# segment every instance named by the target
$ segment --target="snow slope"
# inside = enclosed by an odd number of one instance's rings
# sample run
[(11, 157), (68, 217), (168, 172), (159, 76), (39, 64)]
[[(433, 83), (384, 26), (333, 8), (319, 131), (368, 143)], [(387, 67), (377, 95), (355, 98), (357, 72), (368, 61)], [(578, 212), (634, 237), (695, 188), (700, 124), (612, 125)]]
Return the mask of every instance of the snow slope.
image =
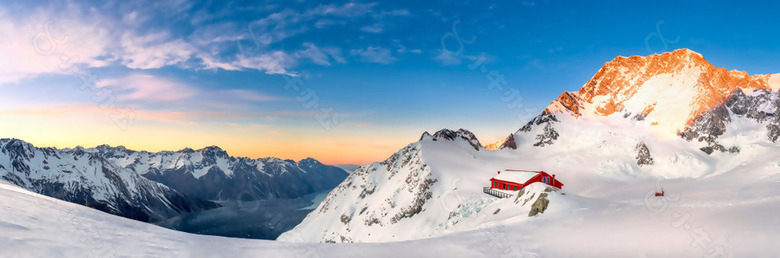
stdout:
[[(677, 236), (674, 241), (683, 241), (687, 235), (669, 226), (671, 212), (689, 213), (709, 223), (707, 228), (713, 235), (718, 233), (719, 241), (735, 249), (743, 246), (760, 247), (735, 238), (733, 234), (746, 237), (754, 234), (766, 240), (779, 240), (775, 230), (780, 223), (772, 214), (778, 212), (780, 197), (780, 174), (776, 168), (780, 155), (780, 148), (762, 136), (742, 141), (743, 151), (736, 155), (728, 153), (709, 155), (699, 150), (697, 146), (680, 138), (652, 137), (656, 132), (643, 124), (620, 118), (592, 122), (567, 117), (563, 122), (573, 126), (562, 128), (557, 142), (542, 148), (528, 144), (538, 140), (530, 134), (517, 136), (518, 149), (502, 149), (495, 151), (474, 148), (474, 143), (461, 138), (443, 140), (425, 136), (391, 156), (388, 160), (364, 165), (331, 193), (292, 233), (301, 234), (303, 242), (358, 242), (381, 243), (460, 235), (485, 226), (503, 225), (522, 236), (510, 237), (521, 242), (538, 241), (542, 238), (560, 239), (560, 237), (539, 233), (538, 228), (564, 235), (568, 242), (580, 249), (595, 245), (588, 230), (593, 230), (606, 240), (635, 242), (623, 251), (648, 249), (638, 247), (647, 236), (658, 238)], [(529, 221), (526, 210), (481, 192), (497, 171), (509, 168), (541, 170), (553, 173), (565, 184), (564, 194), (550, 200), (550, 210)], [(682, 198), (669, 206), (665, 213), (657, 214), (645, 205), (646, 194), (656, 191), (656, 180), (665, 179), (661, 185), (669, 193), (681, 194)], [(655, 162), (652, 166), (641, 166), (637, 164), (635, 147), (645, 141)], [(657, 248), (668, 248), (661, 245), (673, 240), (657, 240)], [(570, 233), (570, 228), (586, 228)], [(681, 247), (675, 251), (688, 252)]]
[[(763, 160), (742, 167), (732, 173), (706, 179), (662, 181), (669, 198), (645, 197), (655, 191), (655, 182), (641, 181), (603, 183), (590, 196), (576, 195), (572, 191), (547, 192), (550, 205), (544, 213), (528, 218), (529, 204), (521, 205), (528, 198), (526, 193), (519, 198), (493, 199), (476, 215), (453, 228), (453, 233), (436, 238), (377, 244), (336, 244), (296, 243), (304, 240), (301, 231), (290, 231), (282, 241), (248, 240), (188, 234), (126, 219), (33, 193), (0, 180), (0, 248), (3, 256), (16, 257), (272, 257), (484, 257), (489, 256), (520, 257), (576, 257), (596, 255), (600, 257), (686, 257), (701, 256), (720, 247), (731, 257), (776, 257), (780, 255), (778, 230), (780, 219), (776, 216), (780, 201), (777, 185), (780, 179), (776, 171), (780, 160), (775, 158), (770, 164)], [(695, 245), (690, 232), (699, 231), (710, 234), (702, 244), (708, 248)], [(539, 195), (545, 191), (539, 183), (528, 187), (528, 193)], [(738, 185), (732, 182), (747, 175), (752, 179), (743, 179)], [(451, 197), (456, 200), (460, 194), (457, 190)], [(678, 225), (679, 218), (688, 219)]]

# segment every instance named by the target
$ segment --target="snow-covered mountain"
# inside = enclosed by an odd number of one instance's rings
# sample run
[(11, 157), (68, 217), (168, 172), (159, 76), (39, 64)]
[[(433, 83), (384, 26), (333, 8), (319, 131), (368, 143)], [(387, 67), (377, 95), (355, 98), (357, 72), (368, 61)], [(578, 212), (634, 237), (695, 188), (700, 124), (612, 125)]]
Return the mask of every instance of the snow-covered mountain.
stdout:
[(162, 152), (154, 153), (129, 151), (121, 147), (112, 148), (105, 146), (98, 146), (96, 151), (121, 167), (135, 172), (147, 178), (164, 184), (178, 191), (209, 200), (253, 200), (273, 198), (295, 198), (333, 188), (348, 175), (345, 171), (337, 167), (325, 165), (312, 158), (303, 159), (298, 162), (276, 158), (262, 158), (256, 159), (232, 157), (219, 147), (211, 146), (198, 150), (186, 149), (175, 152)]
[(215, 203), (191, 197), (176, 191), (164, 185), (122, 168), (94, 151), (88, 151), (82, 148), (59, 150), (51, 148), (37, 148), (26, 142), (14, 139), (1, 139), (0, 144), (0, 178), (35, 192), (67, 201), (89, 206), (109, 213), (143, 221), (154, 221), (177, 214), (219, 207)]
[[(340, 185), (297, 227), (278, 239), (283, 240), (291, 234), (302, 234), (306, 241), (333, 242), (382, 242), (411, 240), (452, 234), (475, 226), (466, 226), (463, 222), (479, 218), (496, 218), (501, 213), (493, 208), (499, 200), (482, 192), (496, 172), (505, 169), (543, 170), (555, 174), (566, 186), (564, 192), (569, 194), (549, 203), (551, 207), (582, 197), (603, 199), (608, 202), (640, 202), (645, 190), (637, 190), (637, 196), (625, 195), (632, 190), (625, 187), (643, 185), (652, 190), (656, 179), (674, 180), (680, 192), (686, 191), (683, 186), (700, 183), (719, 190), (735, 188), (728, 183), (741, 184), (735, 192), (755, 183), (767, 187), (759, 178), (777, 178), (780, 150), (777, 144), (780, 110), (779, 75), (755, 75), (713, 67), (694, 51), (682, 50), (645, 57), (619, 57), (608, 63), (578, 92), (565, 92), (542, 113), (500, 142), (483, 147), (472, 132), (443, 130), (431, 135), (425, 132), (419, 141), (410, 144), (384, 161), (363, 165)], [(737, 175), (749, 167), (752, 179), (743, 179)], [(744, 202), (742, 195), (734, 195), (732, 202)], [(698, 201), (707, 202), (709, 197), (697, 194)], [(505, 217), (519, 223), (525, 219)], [(777, 198), (777, 193), (773, 192), (769, 198)], [(509, 212), (518, 213), (516, 207)]]
[(592, 119), (600, 119), (616, 114), (646, 121), (663, 133), (677, 134), (684, 130), (703, 114), (726, 103), (737, 91), (780, 90), (780, 74), (770, 75), (750, 75), (746, 72), (714, 67), (711, 63), (707, 62), (702, 55), (688, 49), (680, 49), (672, 52), (647, 56), (618, 57), (604, 65), (582, 88), (575, 92), (564, 92), (546, 109), (546, 113), (567, 113), (576, 117), (583, 116)]
[(255, 159), (229, 157), (223, 150), (213, 146), (199, 150), (187, 149), (175, 152), (161, 152), (155, 153), (129, 150), (123, 147), (112, 147), (104, 145), (87, 149), (79, 147), (71, 149), (37, 148), (26, 142), (14, 139), (1, 139), (0, 144), (0, 178), (35, 192), (83, 205), (87, 205), (106, 212), (146, 222), (158, 221), (185, 213), (200, 211), (220, 207), (212, 201), (239, 200), (246, 201), (269, 198), (294, 198), (330, 189), (343, 180), (347, 174), (341, 169), (324, 165), (313, 159), (306, 159), (298, 162), (273, 158)]
[[(737, 118), (747, 118), (761, 125), (764, 129), (750, 128), (750, 134), (763, 135), (774, 143), (780, 134), (780, 103), (778, 99), (780, 87), (780, 74), (751, 76), (746, 72), (714, 67), (699, 54), (688, 49), (680, 49), (672, 52), (647, 56), (618, 57), (607, 63), (577, 92), (564, 92), (545, 109), (542, 114), (535, 118), (513, 135), (530, 134), (538, 140), (532, 144), (541, 146), (552, 144), (557, 138), (557, 125), (560, 119), (572, 118), (594, 122), (609, 120), (620, 117), (649, 128), (648, 132), (658, 137), (681, 136), (689, 141), (703, 142), (701, 149), (706, 152), (720, 151), (733, 153), (739, 151), (739, 146), (723, 146), (715, 139), (724, 133), (727, 125)], [(517, 148), (516, 143), (519, 139), (510, 136), (496, 148)]]
[[(495, 198), (482, 192), (482, 187), (489, 185), (489, 178), (497, 171), (517, 164), (512, 160), (484, 149), (472, 132), (462, 129), (456, 131), (445, 129), (432, 134), (424, 132), (419, 141), (407, 146), (383, 161), (363, 165), (331, 192), (326, 199), (293, 230), (279, 237), (282, 241), (294, 234), (302, 235), (302, 241), (327, 242), (381, 242), (428, 238), (469, 229), (457, 226), (465, 219), (473, 217), (495, 202)], [(523, 210), (527, 218), (532, 205), (541, 197), (546, 187), (528, 188), (524, 201), (508, 202), (496, 207), (515, 208), (500, 215), (518, 214), (518, 209)]]

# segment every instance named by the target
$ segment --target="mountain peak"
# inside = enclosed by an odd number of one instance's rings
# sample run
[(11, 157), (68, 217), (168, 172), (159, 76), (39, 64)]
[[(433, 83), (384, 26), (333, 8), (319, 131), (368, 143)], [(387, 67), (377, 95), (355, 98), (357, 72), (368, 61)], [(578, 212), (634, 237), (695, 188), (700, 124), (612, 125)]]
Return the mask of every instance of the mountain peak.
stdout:
[(120, 146), (113, 147), (109, 145), (105, 144), (101, 144), (103, 145), (96, 146), (95, 149), (101, 152), (121, 151), (128, 151), (128, 149), (124, 146), (120, 145)]
[(199, 150), (197, 150), (205, 155), (207, 155), (211, 156), (211, 155), (223, 157), (229, 157), (229, 156), (226, 151), (215, 145), (205, 147)]
[(28, 158), (32, 155), (34, 155), (34, 146), (31, 144), (25, 141), (17, 139), (9, 139), (5, 138), (0, 141), (0, 151), (10, 154), (21, 155)]
[(323, 164), (319, 161), (311, 157), (306, 157), (308, 158), (302, 159), (296, 163), (307, 165), (321, 165)]
[(473, 147), (478, 151), (482, 146), (476, 136), (471, 132), (465, 129), (460, 129), (455, 131), (448, 129), (443, 129), (438, 131), (432, 135), (426, 131), (421, 135), (420, 141), (429, 139), (433, 141), (444, 140), (454, 141), (457, 139), (462, 139), (468, 142)]
[(724, 68), (715, 67), (700, 54), (689, 49), (678, 49), (671, 52), (644, 56), (617, 57), (606, 63), (582, 88), (575, 92), (565, 91), (544, 110), (544, 114), (557, 113), (567, 113), (576, 118), (583, 117), (598, 119), (618, 113), (642, 115), (653, 126), (665, 133), (677, 134), (691, 124), (696, 117), (725, 102), (733, 91), (740, 89), (756, 90), (761, 89), (780, 89), (780, 75), (750, 75), (743, 71), (728, 71)]

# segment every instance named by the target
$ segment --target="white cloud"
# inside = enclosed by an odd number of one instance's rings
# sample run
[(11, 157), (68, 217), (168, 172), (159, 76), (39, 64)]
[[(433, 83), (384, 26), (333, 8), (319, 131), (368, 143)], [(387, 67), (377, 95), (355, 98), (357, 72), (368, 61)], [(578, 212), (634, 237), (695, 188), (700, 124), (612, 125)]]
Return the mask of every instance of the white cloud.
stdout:
[[(181, 39), (173, 39), (165, 33), (153, 33), (138, 35), (129, 30), (114, 30), (122, 24), (112, 24), (112, 21), (98, 13), (84, 13), (75, 7), (64, 11), (42, 10), (32, 15), (18, 15), (15, 20), (10, 16), (0, 14), (0, 31), (1, 35), (14, 35), (0, 38), (0, 55), (9, 60), (19, 60), (15, 62), (3, 62), (0, 66), (3, 76), (2, 82), (12, 82), (42, 74), (71, 74), (74, 70), (67, 70), (72, 65), (64, 65), (61, 70), (59, 65), (69, 58), (74, 61), (78, 59), (79, 68), (83, 69), (107, 66), (116, 63), (135, 69), (151, 69), (171, 65), (181, 64), (189, 59), (195, 49)], [(136, 15), (129, 14), (124, 20), (137, 19)], [(53, 46), (48, 39), (60, 39)], [(33, 44), (33, 38), (39, 39)], [(115, 31), (126, 31), (121, 34)], [(0, 9), (0, 13), (8, 12)]]
[[(229, 8), (220, 9), (214, 14), (206, 12), (203, 18), (200, 11), (193, 14), (185, 14), (194, 7), (192, 3), (181, 0), (155, 2), (141, 6), (116, 2), (120, 15), (105, 12), (78, 2), (55, 2), (35, 8), (34, 12), (23, 13), (0, 7), (0, 35), (8, 35), (0, 39), (0, 56), (7, 61), (0, 63), (0, 84), (14, 83), (43, 74), (71, 74), (71, 71), (60, 69), (61, 56), (78, 56), (78, 63), (81, 68), (90, 68), (121, 65), (133, 69), (157, 69), (168, 66), (175, 66), (192, 69), (210, 69), (237, 70), (254, 69), (270, 74), (290, 74), (289, 70), (302, 59), (321, 65), (346, 62), (341, 49), (334, 47), (320, 47), (308, 42), (301, 50), (287, 52), (273, 49), (272, 45), (315, 28), (320, 28), (359, 21), (361, 17), (378, 20), (384, 17), (410, 15), (408, 10), (376, 11), (377, 3), (322, 4), (312, 9), (300, 11), (289, 9), (278, 11), (245, 25), (228, 21), (199, 26), (193, 31), (185, 35), (178, 34), (169, 28), (162, 28), (148, 23), (160, 19), (158, 10), (165, 10), (162, 15), (166, 17), (184, 17), (197, 24), (196, 19), (204, 21), (229, 14)], [(34, 51), (32, 40), (38, 32), (42, 32), (46, 20), (51, 20), (50, 32), (56, 38), (67, 36), (68, 42), (59, 45), (52, 55), (40, 55)], [(379, 47), (351, 50), (349, 54), (360, 57), (363, 62), (392, 63), (397, 59), (387, 49)], [(360, 29), (372, 33), (379, 33), (385, 30), (383, 21), (375, 21)], [(239, 41), (252, 50), (235, 52)], [(48, 46), (45, 40), (38, 40), (43, 48)], [(263, 37), (256, 41), (251, 34)]]
[(239, 56), (237, 60), (231, 65), (254, 69), (265, 72), (268, 74), (281, 74), (296, 75), (287, 71), (287, 67), (292, 66), (296, 61), (286, 53), (281, 51), (272, 52), (249, 57)]
[(377, 23), (370, 26), (364, 26), (359, 29), (362, 31), (372, 33), (380, 33), (383, 31), (383, 27), (381, 24)]
[(181, 64), (190, 59), (190, 58), (195, 51), (194, 47), (180, 39), (173, 39), (165, 33), (157, 33), (140, 36), (125, 33), (120, 40), (121, 50), (120, 55), (121, 63), (129, 68), (138, 69), (151, 69), (160, 68), (165, 66)]
[(456, 65), (461, 64), (462, 60), (461, 61), (461, 57), (458, 57), (449, 52), (443, 51), (440, 50), (440, 54), (434, 57), (433, 60), (437, 61), (443, 65), (449, 66), (452, 65)]
[(167, 107), (175, 107), (171, 110), (193, 112), (207, 110), (239, 111), (251, 107), (251, 103), (286, 100), (279, 97), (267, 95), (252, 89), (232, 89), (199, 87), (185, 81), (137, 72), (129, 75), (101, 80), (98, 87), (110, 89), (118, 102), (129, 104), (135, 109), (159, 108), (159, 103), (165, 103)]
[(228, 99), (241, 99), (256, 102), (262, 102), (275, 101), (280, 100), (280, 98), (272, 96), (262, 94), (254, 91), (239, 89), (235, 89), (231, 90), (227, 90), (221, 93)]
[(399, 44), (398, 47), (398, 49), (396, 51), (399, 53), (404, 53), (408, 50), (407, 49), (403, 44)]
[(309, 59), (316, 64), (330, 66), (331, 64), (331, 59), (338, 63), (346, 63), (346, 61), (342, 55), (341, 49), (334, 47), (327, 47), (321, 48), (310, 42), (307, 42), (303, 44), (305, 48), (296, 52), (296, 57), (301, 58)]
[(410, 12), (408, 10), (404, 9), (395, 9), (397, 10), (383, 11), (373, 14), (374, 18), (383, 18), (387, 16), (406, 16), (410, 15)]
[(280, 12), (273, 13), (263, 18), (250, 23), (246, 30), (249, 31), (256, 35), (262, 35), (269, 39), (268, 44), (280, 41), (308, 30), (305, 26), (297, 26), (301, 21), (308, 18), (302, 14), (289, 9), (287, 9)]
[(118, 78), (101, 80), (99, 86), (111, 88), (120, 100), (164, 101), (172, 101), (186, 99), (190, 98), (198, 94), (198, 89), (176, 81), (146, 74), (137, 73)]
[(328, 15), (344, 17), (354, 17), (363, 16), (367, 14), (372, 10), (376, 3), (345, 3), (347, 4), (339, 5), (330, 4), (328, 5), (320, 5), (306, 13), (309, 15)]
[(354, 56), (360, 56), (362, 62), (372, 63), (389, 64), (396, 61), (396, 58), (391, 55), (391, 51), (388, 49), (380, 47), (375, 47), (371, 46), (365, 49), (355, 49), (351, 50), (350, 54)]
[[(108, 29), (92, 26), (87, 23), (77, 20), (61, 18), (45, 12), (36, 12), (35, 14), (22, 16), (18, 19), (14, 19), (7, 10), (0, 8), (0, 35), (6, 35), (0, 38), (0, 56), (3, 60), (0, 64), (0, 83), (14, 83), (26, 78), (31, 78), (43, 73), (56, 73), (65, 74), (72, 73), (68, 66), (59, 67), (64, 61), (71, 57), (80, 63), (95, 67), (106, 65), (104, 60), (107, 47), (111, 42), (108, 36)], [(77, 15), (81, 13), (75, 10), (66, 10), (68, 14)]]
[(318, 47), (312, 43), (307, 42), (303, 44), (306, 48), (297, 52), (296, 56), (297, 55), (301, 57), (310, 59), (316, 64), (329, 66), (330, 64), (328, 56), (325, 52)]
[(228, 71), (235, 71), (240, 70), (240, 67), (238, 67), (231, 63), (227, 63), (225, 62), (219, 61), (210, 55), (206, 54), (200, 54), (196, 56), (201, 59), (202, 65), (201, 69), (222, 69)]
[(327, 47), (322, 49), (329, 55), (338, 63), (344, 64), (346, 61), (342, 54), (342, 50), (338, 48), (332, 47)]
[(130, 13), (125, 15), (123, 18), (123, 22), (129, 25), (137, 24), (138, 22), (138, 12), (136, 11), (134, 11)]

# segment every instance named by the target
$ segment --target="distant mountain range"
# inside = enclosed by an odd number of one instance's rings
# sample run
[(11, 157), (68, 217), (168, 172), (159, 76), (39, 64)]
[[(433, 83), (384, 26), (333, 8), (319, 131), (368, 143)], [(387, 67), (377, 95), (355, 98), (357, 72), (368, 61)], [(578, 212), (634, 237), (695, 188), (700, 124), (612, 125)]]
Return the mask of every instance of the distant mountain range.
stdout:
[(311, 158), (298, 161), (269, 158), (253, 159), (232, 157), (220, 148), (213, 146), (198, 150), (186, 149), (174, 152), (168, 151), (154, 153), (104, 145), (89, 149), (80, 147), (71, 149), (39, 148), (19, 139), (0, 139), (0, 178), (29, 190), (59, 199), (92, 207), (112, 214), (147, 222), (156, 222), (191, 212), (197, 212), (220, 207), (219, 201), (249, 201), (282, 198), (296, 198), (331, 189), (340, 183), (348, 174), (340, 168), (323, 164)]

